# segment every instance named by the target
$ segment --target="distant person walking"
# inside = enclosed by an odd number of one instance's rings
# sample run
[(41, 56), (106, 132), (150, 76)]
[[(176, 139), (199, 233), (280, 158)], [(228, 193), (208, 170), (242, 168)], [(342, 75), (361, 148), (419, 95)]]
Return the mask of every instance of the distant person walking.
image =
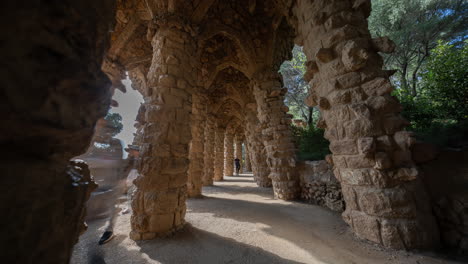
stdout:
[(239, 175), (240, 167), (241, 167), (240, 164), (240, 159), (239, 159), (236, 157), (234, 161), (235, 161), (236, 175)]

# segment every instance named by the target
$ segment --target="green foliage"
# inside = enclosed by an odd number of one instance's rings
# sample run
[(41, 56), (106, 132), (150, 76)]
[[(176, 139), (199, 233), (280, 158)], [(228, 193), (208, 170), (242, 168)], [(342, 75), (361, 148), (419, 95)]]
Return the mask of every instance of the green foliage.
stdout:
[(120, 114), (116, 113), (107, 113), (107, 115), (103, 118), (107, 121), (106, 123), (106, 127), (105, 131), (112, 137), (116, 136), (118, 134), (122, 131), (123, 127), (122, 121), (122, 117)]
[(302, 119), (306, 121), (309, 120), (309, 115), (310, 113), (309, 108), (304, 101), (308, 94), (308, 83), (304, 80), (303, 76), (306, 70), (305, 69), (306, 56), (303, 52), (301, 47), (295, 46), (292, 52), (292, 59), (289, 61), (285, 61), (281, 66), (279, 72), (282, 74), (284, 85), (288, 90), (287, 94), (285, 96), (285, 104), (290, 108), (289, 113), (293, 115), (295, 119)]
[(443, 120), (437, 119), (432, 121), (429, 126), (425, 127), (420, 127), (411, 129), (416, 133), (417, 138), (422, 141), (431, 143), (443, 148), (448, 147), (453, 148), (457, 148), (465, 146), (468, 146), (468, 120), (457, 122), (450, 120)]
[(425, 71), (422, 76), (423, 80), (422, 85), (424, 88), (424, 92), (423, 96), (429, 99), (430, 107), (436, 117), (443, 119), (451, 119), (460, 121), (468, 118), (468, 46), (466, 42), (460, 47), (456, 47), (447, 43), (440, 42), (438, 46), (432, 51), (432, 55), (429, 59)]
[(450, 45), (441, 41), (438, 46), (432, 51), (422, 74), (421, 83), (422, 90), (417, 97), (413, 97), (403, 94), (398, 90), (394, 91), (399, 98), (404, 108), (402, 113), (404, 117), (410, 121), (411, 125), (408, 129), (415, 132), (417, 137), (421, 140), (435, 144), (444, 147), (452, 147), (461, 146), (468, 143), (468, 72), (468, 47), (466, 43), (459, 46)]
[(308, 126), (307, 128), (292, 126), (293, 135), (298, 151), (297, 155), (300, 160), (323, 160), (327, 154), (330, 154), (329, 147), (329, 143), (324, 137), (324, 130), (322, 129), (315, 128), (312, 126)]
[(403, 91), (400, 92), (413, 97), (418, 96), (421, 75), (421, 71), (432, 49), (436, 47), (439, 40), (454, 42), (455, 40), (459, 42), (466, 38), (467, 34), (468, 12), (468, 2), (464, 0), (372, 0), (372, 12), (369, 18), (369, 28), (373, 36), (387, 36), (395, 42), (396, 46), (396, 50), (392, 54), (384, 55), (385, 63), (385, 67), (391, 69), (396, 69), (397, 73), (393, 79), (394, 84)]
[(369, 28), (373, 36), (387, 36), (395, 42), (396, 50), (392, 54), (384, 55), (385, 68), (398, 70), (392, 80), (397, 89), (393, 92), (399, 99), (403, 106), (402, 115), (412, 123), (408, 130), (414, 131), (419, 139), (442, 146), (455, 146), (457, 141), (461, 144), (467, 140), (466, 125), (468, 103), (466, 42), (468, 17), (468, 2), (464, 0), (372, 0), (373, 10), (369, 20)]

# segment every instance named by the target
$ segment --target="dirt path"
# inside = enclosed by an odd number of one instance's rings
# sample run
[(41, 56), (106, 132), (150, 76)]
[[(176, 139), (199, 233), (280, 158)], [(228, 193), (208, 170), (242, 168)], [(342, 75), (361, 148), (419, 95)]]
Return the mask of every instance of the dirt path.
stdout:
[(89, 247), (105, 255), (106, 263), (162, 263), (166, 264), (201, 263), (205, 264), (214, 263), (293, 263), (368, 264), (385, 263), (418, 264), (459, 263), (446, 260), (433, 254), (419, 254), (384, 250), (357, 239), (350, 232), (338, 213), (332, 212), (320, 207), (296, 202), (289, 202), (273, 199), (272, 189), (257, 188), (250, 174), (237, 177), (226, 177), (225, 181), (203, 189), (205, 197), (201, 199), (189, 199), (186, 219), (189, 224), (187, 228), (173, 237), (150, 241), (134, 242), (128, 238), (130, 214), (120, 216), (117, 222), (116, 237), (105, 246), (96, 246), (104, 221), (89, 222), (89, 229), (81, 238), (75, 249), (72, 260), (73, 264), (89, 263)]

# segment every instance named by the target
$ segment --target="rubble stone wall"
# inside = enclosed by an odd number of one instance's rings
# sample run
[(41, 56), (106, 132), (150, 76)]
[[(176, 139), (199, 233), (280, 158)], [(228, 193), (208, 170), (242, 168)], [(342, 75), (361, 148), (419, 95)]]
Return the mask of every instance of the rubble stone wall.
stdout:
[(318, 161), (303, 161), (298, 164), (298, 168), (300, 177), (301, 195), (301, 199), (305, 200), (311, 203), (325, 207), (338, 212), (343, 212), (345, 208), (345, 203), (342, 194), (340, 184), (334, 175), (332, 166), (324, 160)]

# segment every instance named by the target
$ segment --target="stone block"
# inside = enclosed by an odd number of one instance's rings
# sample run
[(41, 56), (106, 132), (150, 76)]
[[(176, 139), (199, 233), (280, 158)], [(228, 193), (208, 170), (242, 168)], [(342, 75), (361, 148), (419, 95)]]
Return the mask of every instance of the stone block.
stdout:
[(173, 229), (174, 227), (174, 213), (167, 213), (169, 214), (151, 215), (148, 227), (148, 231), (154, 233), (164, 233)]
[(342, 194), (346, 203), (346, 210), (359, 210), (359, 206), (357, 200), (356, 194), (352, 186), (345, 184), (342, 183), (341, 185), (342, 189)]
[(176, 87), (176, 79), (171, 75), (160, 75), (158, 81), (158, 85), (166, 87)]
[(383, 152), (379, 152), (375, 153), (375, 169), (382, 170), (390, 168), (392, 166), (392, 162), (390, 158), (387, 153)]
[(365, 93), (369, 95), (370, 96), (378, 96), (388, 94), (390, 94), (394, 89), (390, 82), (387, 78), (384, 78), (378, 77), (361, 85), (361, 86)]
[(400, 168), (396, 171), (391, 174), (393, 179), (396, 181), (402, 182), (407, 181), (412, 181), (417, 179), (418, 177), (419, 172), (418, 171), (415, 167), (412, 167), (408, 168)]
[(338, 105), (350, 103), (352, 100), (352, 92), (349, 90), (341, 91), (343, 90), (337, 90), (339, 91), (334, 91), (328, 95), (329, 100), (332, 105)]
[(369, 55), (367, 51), (357, 42), (353, 40), (351, 40), (346, 43), (344, 47), (343, 47), (341, 60), (346, 68), (347, 69), (351, 71), (355, 71), (365, 66), (369, 57)]
[(384, 188), (390, 185), (390, 180), (386, 173), (370, 168), (365, 168), (363, 169), (340, 169), (341, 182), (345, 184), (359, 186), (374, 186)]
[(360, 212), (356, 211), (351, 211), (350, 216), (352, 220), (352, 226), (354, 231), (357, 236), (363, 239), (366, 239), (375, 243), (381, 244), (380, 228), (380, 224), (378, 218), (370, 216)]
[(334, 54), (332, 49), (326, 48), (320, 48), (315, 55), (315, 56), (320, 62), (325, 63), (329, 62), (333, 60), (335, 55)]
[(383, 124), (384, 130), (386, 134), (393, 134), (399, 131), (402, 131), (404, 127), (405, 127), (411, 124), (407, 121), (407, 120), (400, 116), (394, 115), (386, 117), (383, 120)]
[(390, 220), (383, 219), (381, 222), (381, 233), (382, 243), (385, 247), (397, 249), (405, 249), (405, 246), (403, 240), (400, 236), (397, 226), (398, 226), (395, 222), (396, 220)]
[(155, 205), (157, 214), (161, 214), (173, 212), (177, 207), (179, 202), (179, 198), (178, 193), (176, 190), (170, 189), (170, 190), (164, 193), (159, 193), (157, 196), (157, 204)]
[(338, 141), (334, 141), (330, 142), (330, 146), (329, 147), (332, 153), (339, 155), (351, 155), (358, 154), (358, 152), (357, 145), (355, 140), (342, 140)]
[(364, 138), (359, 138), (357, 142), (358, 142), (358, 148), (360, 153), (365, 154), (369, 154), (374, 152), (376, 147), (375, 140), (373, 137), (362, 137)]
[(361, 75), (357, 72), (351, 72), (340, 76), (336, 78), (336, 80), (341, 88), (344, 89), (353, 87), (358, 86), (361, 82)]
[(386, 37), (380, 37), (372, 39), (372, 42), (373, 46), (377, 51), (385, 53), (392, 53), (395, 49), (396, 45), (395, 44), (389, 37), (385, 36)]
[(309, 94), (305, 100), (306, 105), (310, 107), (312, 107), (317, 106), (318, 102), (317, 103), (318, 99), (315, 93), (311, 91), (310, 89)]
[(377, 137), (376, 142), (376, 147), (378, 151), (392, 151), (394, 148), (394, 143), (393, 138), (387, 135), (385, 135)]

